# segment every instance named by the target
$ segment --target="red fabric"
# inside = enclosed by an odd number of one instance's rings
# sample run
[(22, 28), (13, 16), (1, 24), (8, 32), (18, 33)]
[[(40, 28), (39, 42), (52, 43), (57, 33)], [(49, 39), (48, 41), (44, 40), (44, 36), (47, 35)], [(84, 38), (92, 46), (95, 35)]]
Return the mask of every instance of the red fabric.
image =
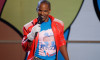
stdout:
[[(22, 42), (22, 46), (25, 51), (30, 51), (29, 55), (28, 56), (27, 60), (32, 60), (34, 56), (35, 51), (37, 47), (38, 39), (39, 35), (38, 33), (35, 39), (34, 39), (32, 44), (30, 48), (28, 45), (28, 43), (26, 39), (27, 39), (27, 37), (28, 33), (32, 30), (29, 30), (30, 28), (33, 29), (32, 28), (37, 22), (37, 18), (32, 21), (34, 22), (30, 22), (34, 25), (32, 26), (26, 27), (28, 26), (27, 25), (23, 27), (23, 34), (24, 34)], [(64, 33), (63, 35), (64, 31), (64, 25), (63, 25), (60, 23), (56, 21), (53, 21), (56, 19), (50, 15), (49, 14), (49, 18), (50, 18), (52, 23), (51, 24), (52, 29), (54, 33), (55, 40), (56, 44), (57, 53), (58, 55), (59, 47), (67, 44), (66, 43), (66, 42), (64, 38)], [(24, 29), (27, 27), (28, 29)]]

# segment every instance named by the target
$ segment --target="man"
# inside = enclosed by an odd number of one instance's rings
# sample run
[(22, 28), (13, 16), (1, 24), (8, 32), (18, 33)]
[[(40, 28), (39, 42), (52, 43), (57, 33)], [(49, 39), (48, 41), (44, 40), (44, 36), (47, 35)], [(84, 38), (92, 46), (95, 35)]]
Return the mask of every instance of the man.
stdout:
[(24, 37), (23, 35), (22, 45), (24, 50), (27, 51), (28, 51), (28, 56), (27, 60), (53, 60), (57, 59), (58, 53), (59, 49), (60, 50), (65, 59), (66, 60), (68, 60), (68, 55), (66, 45), (66, 41), (65, 41), (63, 33), (64, 33), (64, 26), (63, 22), (59, 20), (54, 18), (53, 16), (49, 15), (49, 14), (51, 10), (51, 6), (49, 1), (45, 0), (42, 0), (38, 2), (37, 10), (36, 8), (38, 14), (38, 18), (37, 18), (30, 22), (25, 25), (24, 25), (23, 29)]

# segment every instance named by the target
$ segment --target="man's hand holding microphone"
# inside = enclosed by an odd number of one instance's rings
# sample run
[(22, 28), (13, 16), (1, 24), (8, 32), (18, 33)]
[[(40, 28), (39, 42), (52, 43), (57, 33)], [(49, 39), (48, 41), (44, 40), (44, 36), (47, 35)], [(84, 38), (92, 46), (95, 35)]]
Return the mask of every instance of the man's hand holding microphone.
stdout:
[(40, 17), (42, 16), (38, 17), (38, 21), (36, 25), (32, 28), (31, 32), (27, 35), (28, 40), (33, 41), (33, 40), (36, 36), (38, 32), (40, 32), (41, 29), (40, 26), (43, 21), (42, 22), (42, 17)]
[(40, 29), (40, 24), (36, 24), (32, 29), (31, 31), (27, 36), (27, 37), (30, 41), (34, 41), (33, 40), (37, 34), (37, 32), (40, 32), (41, 27)]

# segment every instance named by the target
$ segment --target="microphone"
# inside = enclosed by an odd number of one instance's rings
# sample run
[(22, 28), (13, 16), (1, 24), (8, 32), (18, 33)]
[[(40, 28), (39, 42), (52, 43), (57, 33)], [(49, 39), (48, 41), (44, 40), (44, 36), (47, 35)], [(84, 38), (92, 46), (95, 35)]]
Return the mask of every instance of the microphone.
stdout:
[[(43, 22), (42, 18), (43, 19), (40, 15), (38, 18), (38, 20), (37, 24), (39, 24), (43, 23)], [(38, 32), (36, 32), (35, 35), (36, 38)]]
[(38, 22), (36, 23), (40, 24), (44, 22), (43, 21), (42, 19), (43, 19), (40, 15), (38, 18)]

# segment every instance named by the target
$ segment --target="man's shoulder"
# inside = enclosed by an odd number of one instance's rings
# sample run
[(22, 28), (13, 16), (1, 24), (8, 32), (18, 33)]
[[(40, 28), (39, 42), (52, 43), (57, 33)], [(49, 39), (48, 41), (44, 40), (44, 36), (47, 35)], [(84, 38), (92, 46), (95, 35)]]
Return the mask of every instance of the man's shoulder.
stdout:
[(32, 26), (37, 22), (37, 18), (35, 19), (34, 19), (31, 21), (25, 24), (24, 27), (27, 29)]
[(59, 20), (60, 19), (55, 18), (53, 21), (58, 23), (62, 25), (63, 26), (64, 25), (63, 21)]
[(29, 22), (24, 25), (25, 28), (27, 29), (31, 26), (33, 25), (33, 20)]

